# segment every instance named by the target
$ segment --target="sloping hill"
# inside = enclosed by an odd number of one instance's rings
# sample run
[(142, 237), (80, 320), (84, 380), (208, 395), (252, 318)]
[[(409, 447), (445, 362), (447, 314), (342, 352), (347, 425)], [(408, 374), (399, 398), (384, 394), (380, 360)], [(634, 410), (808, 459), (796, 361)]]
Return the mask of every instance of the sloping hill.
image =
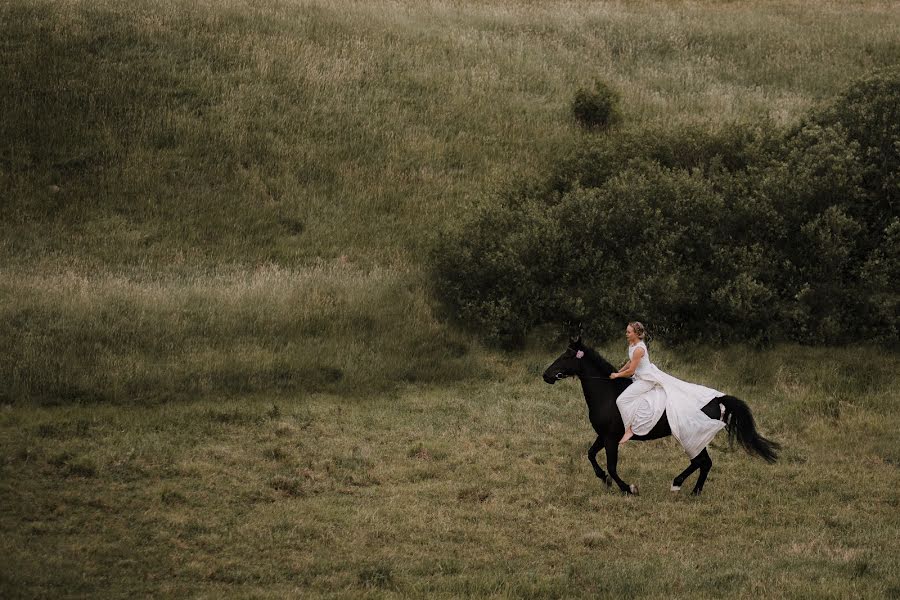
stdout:
[[(52, 2), (16, 0), (0, 7), (4, 31), (0, 69), (0, 159), (1, 379), (6, 397), (139, 399), (151, 387), (174, 394), (221, 388), (187, 385), (205, 373), (240, 372), (220, 389), (329, 389), (349, 391), (364, 385), (389, 386), (403, 363), (401, 379), (454, 377), (471, 373), (470, 343), (435, 318), (421, 273), (422, 255), (437, 230), (488, 189), (538, 174), (582, 134), (569, 119), (568, 106), (575, 89), (600, 76), (621, 92), (625, 119), (634, 126), (792, 120), (866, 70), (889, 63), (897, 56), (899, 14), (889, 3), (864, 3), (849, 11), (839, 2), (821, 4), (813, 14), (803, 3), (697, 4), (618, 3), (288, 2)], [(334, 368), (322, 381), (312, 375), (285, 378), (284, 372), (309, 373)]]

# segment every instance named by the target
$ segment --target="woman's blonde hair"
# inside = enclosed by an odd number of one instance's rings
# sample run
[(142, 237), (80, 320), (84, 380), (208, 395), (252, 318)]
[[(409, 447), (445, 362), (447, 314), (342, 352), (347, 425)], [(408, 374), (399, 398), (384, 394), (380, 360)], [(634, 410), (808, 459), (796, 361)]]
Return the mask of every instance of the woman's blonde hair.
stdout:
[(628, 324), (632, 328), (639, 339), (644, 340), (646, 335), (646, 330), (642, 323), (636, 321)]

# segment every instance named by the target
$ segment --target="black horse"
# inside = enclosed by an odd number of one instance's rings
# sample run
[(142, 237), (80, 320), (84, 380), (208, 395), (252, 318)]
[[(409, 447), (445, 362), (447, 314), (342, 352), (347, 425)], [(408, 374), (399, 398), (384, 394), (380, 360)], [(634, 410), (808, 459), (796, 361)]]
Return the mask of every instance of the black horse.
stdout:
[[(588, 417), (598, 436), (588, 452), (588, 458), (598, 478), (611, 487), (610, 475), (624, 494), (638, 494), (637, 486), (626, 483), (617, 475), (618, 443), (626, 430), (615, 400), (632, 381), (625, 378), (609, 379), (609, 375), (617, 370), (594, 350), (584, 345), (580, 337), (571, 341), (566, 351), (549, 366), (542, 376), (549, 385), (568, 377), (576, 376), (580, 379), (588, 408)], [(771, 463), (776, 461), (779, 444), (763, 437), (757, 432), (752, 414), (746, 403), (732, 396), (726, 395), (714, 399), (702, 408), (703, 412), (712, 419), (720, 419), (726, 422), (726, 431), (731, 441), (738, 441), (748, 453), (757, 455)], [(672, 483), (672, 491), (679, 491), (685, 480), (696, 470), (701, 471), (692, 493), (699, 496), (713, 463), (705, 448)], [(632, 440), (645, 441), (667, 437), (672, 433), (665, 412), (649, 434), (633, 436)], [(609, 477), (599, 465), (596, 458), (599, 450), (606, 448)]]

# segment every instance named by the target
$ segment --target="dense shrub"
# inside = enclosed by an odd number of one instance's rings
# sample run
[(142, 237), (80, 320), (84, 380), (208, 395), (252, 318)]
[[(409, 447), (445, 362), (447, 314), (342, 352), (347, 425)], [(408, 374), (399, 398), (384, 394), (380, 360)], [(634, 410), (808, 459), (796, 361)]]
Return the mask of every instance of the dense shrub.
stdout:
[(599, 187), (610, 177), (628, 167), (631, 162), (655, 162), (665, 167), (712, 172), (723, 168), (731, 170), (742, 169), (758, 161), (759, 154), (766, 152), (765, 145), (773, 143), (764, 133), (764, 127), (727, 126), (713, 132), (697, 127), (687, 127), (676, 130), (656, 128), (622, 128), (615, 136), (592, 137), (572, 150), (571, 154), (561, 158), (549, 178), (549, 186), (556, 191), (565, 191), (575, 185), (586, 187)]
[(896, 214), (900, 200), (900, 65), (878, 71), (852, 85), (827, 109), (813, 116), (812, 120), (825, 126), (840, 126), (846, 133), (847, 138), (858, 145), (860, 157), (865, 167), (862, 172), (861, 188), (867, 193), (866, 202), (859, 204), (860, 213), (873, 228), (870, 232), (881, 233), (881, 227), (877, 216), (891, 213)]
[(900, 266), (900, 223), (894, 213), (899, 143), (896, 125), (873, 115), (874, 111), (897, 111), (900, 78), (894, 69), (860, 81), (831, 105), (787, 131), (770, 126), (730, 127), (712, 133), (694, 129), (642, 132), (632, 128), (593, 140), (561, 160), (548, 180), (524, 186), (486, 202), (442, 235), (432, 258), (437, 293), (461, 321), (493, 342), (516, 343), (537, 325), (583, 322), (598, 336), (616, 335), (628, 319), (646, 320), (671, 342), (697, 338), (761, 342), (785, 338), (808, 343), (838, 343), (863, 337), (897, 343), (898, 273)]
[(578, 123), (587, 129), (605, 129), (615, 124), (621, 118), (618, 106), (619, 96), (611, 87), (601, 81), (596, 81), (591, 89), (582, 88), (577, 91), (572, 101), (572, 113)]
[(870, 292), (863, 297), (865, 311), (859, 324), (867, 337), (884, 342), (896, 341), (900, 332), (900, 265), (900, 218), (894, 217), (884, 230), (881, 243), (868, 257), (861, 270), (861, 282)]
[[(470, 328), (477, 330), (492, 343), (507, 343), (519, 341), (532, 325), (554, 318), (546, 309), (560, 305), (560, 289), (555, 283), (554, 272), (568, 268), (563, 262), (566, 250), (559, 239), (563, 229), (540, 204), (526, 197), (503, 198), (471, 215), (459, 229), (447, 231), (442, 237), (432, 261), (436, 272), (440, 274), (436, 279), (438, 295), (451, 301), (457, 319)], [(539, 264), (543, 269), (534, 269)]]

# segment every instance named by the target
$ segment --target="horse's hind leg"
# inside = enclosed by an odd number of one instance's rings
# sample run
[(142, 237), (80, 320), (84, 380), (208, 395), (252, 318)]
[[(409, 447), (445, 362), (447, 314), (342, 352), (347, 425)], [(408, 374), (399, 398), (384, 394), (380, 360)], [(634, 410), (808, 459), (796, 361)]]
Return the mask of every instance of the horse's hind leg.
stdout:
[(671, 487), (671, 491), (676, 492), (680, 491), (682, 486), (687, 478), (700, 468), (699, 464), (694, 458), (687, 468), (674, 479)]
[(699, 469), (700, 473), (692, 494), (697, 496), (701, 493), (707, 477), (712, 466), (712, 461), (706, 449), (704, 449), (698, 456), (693, 459), (688, 467), (674, 479), (671, 488), (673, 492), (679, 491), (687, 478)]
[(599, 435), (588, 451), (588, 458), (592, 466), (597, 477), (608, 486), (611, 486), (612, 481), (608, 475), (603, 470), (598, 463), (596, 458), (598, 453), (603, 447), (603, 441)]
[(705, 482), (713, 464), (706, 448), (693, 460), (699, 462), (700, 473), (696, 484), (692, 492), (692, 495), (701, 495)]

